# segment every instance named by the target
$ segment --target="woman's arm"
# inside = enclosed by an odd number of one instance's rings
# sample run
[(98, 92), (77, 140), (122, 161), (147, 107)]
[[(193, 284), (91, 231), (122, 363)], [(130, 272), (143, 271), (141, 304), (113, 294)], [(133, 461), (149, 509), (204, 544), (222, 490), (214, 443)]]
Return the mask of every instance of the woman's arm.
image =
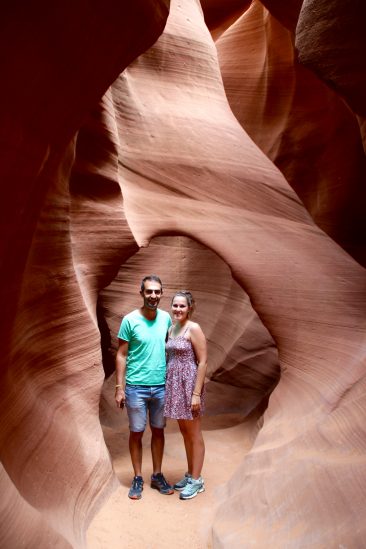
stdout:
[(206, 338), (199, 324), (193, 322), (190, 327), (190, 337), (197, 361), (197, 375), (192, 397), (192, 411), (198, 411), (200, 408), (200, 397), (203, 389), (207, 366), (207, 343)]

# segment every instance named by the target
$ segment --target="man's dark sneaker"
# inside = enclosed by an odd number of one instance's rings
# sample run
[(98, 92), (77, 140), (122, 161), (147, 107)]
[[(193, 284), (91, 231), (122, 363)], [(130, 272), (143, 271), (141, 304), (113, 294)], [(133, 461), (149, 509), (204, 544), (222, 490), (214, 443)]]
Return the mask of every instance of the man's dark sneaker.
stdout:
[(151, 476), (151, 487), (159, 490), (160, 493), (165, 495), (169, 495), (174, 493), (174, 491), (170, 484), (167, 482), (163, 474), (159, 473)]
[(144, 482), (142, 477), (140, 476), (135, 476), (133, 479), (129, 492), (128, 496), (132, 499), (141, 499), (142, 495), (143, 486)]

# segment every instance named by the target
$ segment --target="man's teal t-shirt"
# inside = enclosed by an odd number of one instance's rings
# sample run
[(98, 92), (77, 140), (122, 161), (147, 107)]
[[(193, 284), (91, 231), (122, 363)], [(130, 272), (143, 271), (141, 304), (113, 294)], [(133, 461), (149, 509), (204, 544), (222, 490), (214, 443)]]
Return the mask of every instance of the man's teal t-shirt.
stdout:
[(135, 310), (125, 316), (122, 321), (118, 334), (118, 338), (128, 342), (128, 350), (126, 368), (126, 383), (133, 385), (165, 385), (166, 369), (165, 346), (166, 335), (168, 330), (172, 323), (170, 316), (167, 312), (158, 309), (157, 314), (154, 320), (148, 320), (141, 314), (139, 310)]

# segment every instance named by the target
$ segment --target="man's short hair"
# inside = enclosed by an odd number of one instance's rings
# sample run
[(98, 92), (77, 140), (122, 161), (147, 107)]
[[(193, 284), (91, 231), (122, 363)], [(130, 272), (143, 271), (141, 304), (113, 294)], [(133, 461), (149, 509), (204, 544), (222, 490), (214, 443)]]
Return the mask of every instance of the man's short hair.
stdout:
[(145, 288), (145, 281), (154, 281), (159, 283), (161, 287), (161, 290), (163, 290), (163, 286), (161, 280), (158, 275), (153, 274), (152, 275), (148, 275), (143, 278), (141, 282), (141, 284), (140, 291), (143, 292)]

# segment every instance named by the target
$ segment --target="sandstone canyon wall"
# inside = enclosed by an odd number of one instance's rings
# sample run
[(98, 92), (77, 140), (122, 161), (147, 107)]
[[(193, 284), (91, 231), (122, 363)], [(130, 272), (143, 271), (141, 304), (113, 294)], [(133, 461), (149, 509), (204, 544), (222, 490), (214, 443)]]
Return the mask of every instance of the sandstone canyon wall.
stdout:
[[(296, 22), (293, 17), (300, 9), (299, 3), (288, 10), (279, 11), (278, 3), (274, 3), (274, 12), (279, 19), (286, 21), (287, 27), (274, 17), (258, 2), (253, 2), (251, 6), (216, 42), (225, 89), (231, 108), (247, 133), (261, 149), (279, 168), (300, 197), (317, 224), (360, 262), (365, 263), (363, 236), (366, 232), (365, 221), (365, 158), (357, 115), (362, 117), (362, 111), (356, 108), (351, 111), (340, 94), (328, 86), (322, 80), (299, 63), (294, 46)], [(300, 58), (313, 52), (312, 60), (315, 65), (315, 44), (324, 39), (326, 22), (320, 22), (318, 9), (307, 9), (305, 2), (298, 27), (306, 30), (296, 35), (298, 47), (305, 51)], [(349, 52), (343, 42), (337, 49), (334, 42), (327, 43), (327, 47), (316, 49), (319, 64), (331, 47), (334, 52), (341, 50), (348, 59), (355, 59), (359, 77), (354, 77), (356, 91), (360, 89), (359, 83), (365, 73), (357, 64), (362, 65), (365, 48), (358, 44)], [(337, 21), (348, 21), (343, 11)], [(328, 11), (332, 14), (337, 10), (330, 7)], [(334, 66), (338, 61), (333, 53)], [(313, 35), (319, 33), (318, 41)], [(309, 19), (302, 22), (306, 14)], [(291, 22), (286, 20), (291, 14)]]
[[(168, 2), (135, 2), (128, 8), (120, 2), (110, 2), (107, 10), (102, 2), (87, 4), (77, 1), (71, 3), (38, 1), (26, 3), (18, 2), (1, 6), (1, 152), (0, 173), (2, 188), (1, 214), (2, 232), (2, 269), (1, 300), (3, 307), (1, 338), (2, 357), (1, 368), (1, 546), (6, 547), (78, 547), (84, 544), (85, 529), (92, 515), (97, 501), (115, 485), (109, 456), (105, 446), (98, 416), (100, 386), (104, 378), (101, 364), (99, 334), (93, 303), (97, 298), (80, 279), (75, 263), (71, 222), (72, 208), (69, 186), (70, 174), (75, 158), (76, 133), (111, 83), (130, 62), (154, 43), (163, 30), (168, 13)], [(115, 210), (116, 223), (124, 224), (119, 215), (120, 203), (118, 198)], [(103, 241), (103, 258), (107, 263), (108, 250)], [(107, 199), (99, 205), (104, 212), (109, 204)], [(90, 264), (92, 279), (97, 276)], [(121, 250), (117, 264), (126, 252)]]
[[(109, 10), (98, 1), (89, 6), (30, 2), (26, 13), (18, 4), (4, 12), (3, 45), (9, 53), (2, 68), (9, 84), (2, 89), (2, 153), (0, 166), (3, 194), (2, 302), (3, 306), (1, 408), (1, 534), (5, 547), (83, 547), (86, 528), (96, 509), (117, 483), (100, 426), (99, 401), (104, 379), (102, 354), (109, 384), (108, 351), (121, 315), (135, 304), (136, 282), (147, 271), (158, 270), (166, 281), (166, 293), (184, 285), (196, 292), (199, 320), (208, 334), (210, 361), (208, 388), (222, 387), (221, 411), (234, 409), (246, 414), (271, 394), (257, 441), (226, 489), (225, 499), (212, 527), (214, 547), (361, 547), (366, 533), (363, 523), (365, 466), (365, 271), (361, 264), (364, 259), (364, 157), (359, 122), (364, 115), (349, 88), (331, 86), (322, 70), (312, 74), (314, 60), (298, 65), (296, 43), (302, 59), (308, 48), (302, 31), (318, 21), (310, 2), (289, 2), (288, 12), (280, 2), (207, 2), (173, 0), (169, 2), (137, 2), (127, 10), (115, 1)], [(338, 2), (322, 3), (328, 21), (337, 10)], [(102, 421), (108, 422), (108, 411), (102, 398)], [(359, 58), (366, 53), (357, 42)]]

